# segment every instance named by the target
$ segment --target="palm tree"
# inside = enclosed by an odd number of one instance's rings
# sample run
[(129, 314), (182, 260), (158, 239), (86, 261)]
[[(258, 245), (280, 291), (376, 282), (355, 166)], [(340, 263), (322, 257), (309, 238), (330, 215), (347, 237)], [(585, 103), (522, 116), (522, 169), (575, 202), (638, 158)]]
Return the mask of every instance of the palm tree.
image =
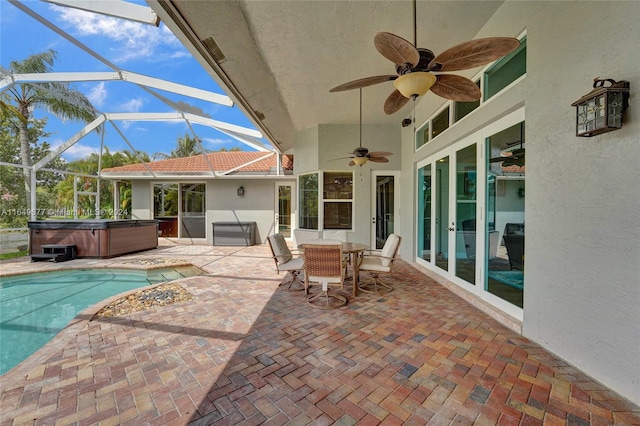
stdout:
[(180, 158), (193, 156), (198, 155), (204, 153), (199, 150), (200, 139), (196, 137), (192, 137), (187, 133), (183, 136), (178, 138), (176, 148), (172, 150), (170, 154), (166, 154), (161, 152), (155, 153), (152, 156), (154, 160), (159, 158), (163, 159), (172, 158)]
[[(81, 93), (71, 88), (68, 83), (54, 82), (44, 82), (36, 84), (26, 83), (14, 84), (8, 91), (10, 104), (2, 107), (3, 113), (13, 114), (26, 120), (19, 120), (19, 133), (21, 160), (25, 184), (27, 208), (31, 208), (31, 176), (32, 156), (28, 136), (29, 120), (34, 108), (43, 107), (62, 120), (80, 120), (88, 123), (96, 118), (96, 111), (88, 99)], [(9, 70), (2, 70), (3, 73), (42, 73), (51, 72), (57, 53), (53, 49), (46, 52), (32, 55), (20, 62), (12, 61), (9, 66)]]
[(145, 162), (149, 162), (151, 161), (148, 153), (143, 151), (137, 150), (133, 151), (127, 150), (122, 150), (113, 155), (120, 154), (122, 157), (122, 165), (130, 164), (134, 164), (138, 163), (142, 161)]
[(27, 119), (23, 116), (17, 108), (12, 105), (8, 104), (1, 100), (0, 101), (0, 118), (3, 119), (8, 116), (12, 115), (18, 118), (21, 122), (27, 123)]

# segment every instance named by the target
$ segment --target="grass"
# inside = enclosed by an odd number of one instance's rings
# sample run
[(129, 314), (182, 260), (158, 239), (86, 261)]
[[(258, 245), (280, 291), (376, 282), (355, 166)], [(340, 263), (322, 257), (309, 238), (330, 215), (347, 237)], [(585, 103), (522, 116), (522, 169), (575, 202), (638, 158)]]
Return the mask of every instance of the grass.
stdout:
[(0, 260), (9, 259), (18, 257), (27, 256), (28, 255), (28, 251), (17, 251), (19, 252), (15, 252), (0, 254)]

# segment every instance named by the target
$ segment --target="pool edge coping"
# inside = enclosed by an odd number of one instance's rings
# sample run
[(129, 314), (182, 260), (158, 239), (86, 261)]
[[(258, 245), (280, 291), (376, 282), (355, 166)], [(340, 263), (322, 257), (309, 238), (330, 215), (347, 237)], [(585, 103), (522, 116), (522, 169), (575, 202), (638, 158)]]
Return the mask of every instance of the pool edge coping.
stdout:
[[(148, 285), (134, 289), (128, 290), (106, 298), (84, 309), (74, 316), (65, 327), (61, 330), (46, 343), (22, 361), (0, 376), (0, 389), (6, 390), (10, 388), (10, 383), (14, 381), (12, 376), (26, 376), (28, 380), (32, 372), (38, 368), (38, 365), (45, 365), (50, 363), (46, 362), (57, 352), (63, 349), (69, 340), (78, 335), (80, 330), (84, 329), (99, 311), (105, 306), (119, 299), (141, 290), (146, 290), (153, 289), (159, 286), (169, 284), (178, 284), (188, 281), (192, 279), (206, 276), (207, 272), (201, 268), (189, 263), (190, 264), (180, 266), (191, 266), (202, 271), (202, 275), (180, 278), (173, 280)], [(54, 269), (50, 271), (28, 272), (29, 273), (42, 273), (83, 269), (88, 269), (84, 268)], [(114, 269), (119, 269), (112, 265), (107, 268)], [(55, 351), (49, 351), (50, 347), (55, 347)], [(11, 276), (19, 276), (25, 274), (14, 274)], [(107, 269), (105, 268), (94, 268), (97, 269)], [(158, 268), (147, 268), (150, 269), (160, 269)]]

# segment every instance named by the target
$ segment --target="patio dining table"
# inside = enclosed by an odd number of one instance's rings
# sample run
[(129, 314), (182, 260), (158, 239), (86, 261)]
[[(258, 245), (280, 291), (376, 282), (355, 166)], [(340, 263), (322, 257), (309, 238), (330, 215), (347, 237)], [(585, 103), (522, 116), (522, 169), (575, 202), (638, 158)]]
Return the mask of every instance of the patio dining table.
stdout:
[[(365, 251), (369, 249), (369, 246), (365, 244), (352, 242), (342, 242), (342, 252), (350, 255), (351, 263), (353, 271), (353, 286), (352, 295), (356, 298), (358, 295), (359, 267), (358, 256)], [(304, 245), (322, 241), (323, 240), (309, 240), (302, 244), (298, 247), (304, 252)]]

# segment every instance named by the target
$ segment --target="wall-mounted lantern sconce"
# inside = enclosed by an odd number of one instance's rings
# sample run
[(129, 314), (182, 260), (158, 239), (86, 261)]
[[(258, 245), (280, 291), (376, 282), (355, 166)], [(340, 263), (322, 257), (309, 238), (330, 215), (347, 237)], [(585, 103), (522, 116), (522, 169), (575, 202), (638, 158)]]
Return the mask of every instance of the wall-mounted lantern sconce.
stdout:
[(245, 191), (243, 186), (239, 186), (241, 187), (238, 187), (237, 192), (237, 196), (242, 197), (244, 196)]
[[(630, 85), (628, 81), (621, 81), (617, 82), (611, 79), (603, 79), (595, 78), (593, 85), (593, 90), (570, 105), (577, 107), (576, 128), (576, 136), (588, 137), (618, 129), (622, 127), (622, 117), (625, 110), (628, 106), (629, 91)], [(609, 82), (609, 86), (604, 85)]]

